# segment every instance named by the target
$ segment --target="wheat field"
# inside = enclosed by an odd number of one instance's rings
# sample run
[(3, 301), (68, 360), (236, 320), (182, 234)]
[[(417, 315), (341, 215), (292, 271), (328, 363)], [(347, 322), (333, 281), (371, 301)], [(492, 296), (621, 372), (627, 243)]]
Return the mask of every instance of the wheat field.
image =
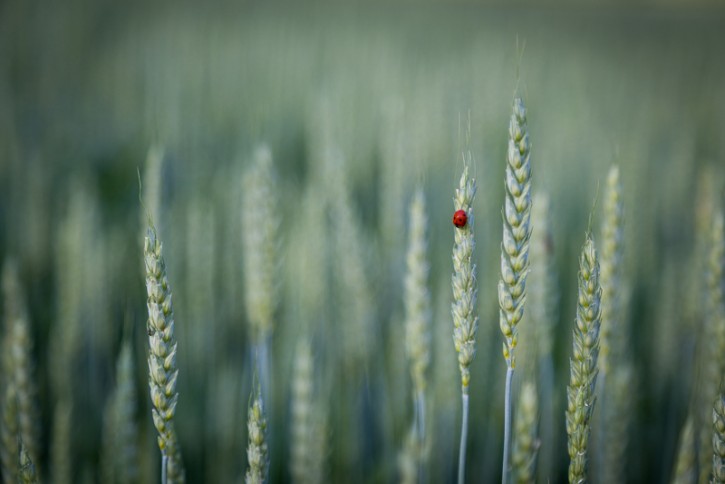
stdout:
[(2, 482), (100, 483), (131, 482), (553, 482), (723, 482), (725, 471), (723, 401), (725, 366), (725, 82), (725, 10), (716, 2), (649, 2), (626, 7), (615, 2), (480, 3), (475, 1), (375, 2), (124, 2), (6, 0), (0, 3), (0, 237), (2, 280), (0, 348), (0, 438)]

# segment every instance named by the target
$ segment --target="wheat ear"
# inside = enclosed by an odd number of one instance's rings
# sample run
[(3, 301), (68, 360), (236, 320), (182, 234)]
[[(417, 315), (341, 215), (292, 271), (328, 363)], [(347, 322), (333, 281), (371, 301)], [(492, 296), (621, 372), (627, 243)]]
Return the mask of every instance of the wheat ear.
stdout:
[(149, 352), (148, 357), (150, 394), (153, 407), (152, 411), (153, 421), (159, 435), (158, 444), (162, 454), (162, 483), (181, 483), (185, 481), (185, 474), (179, 445), (174, 426), (174, 418), (178, 397), (177, 387), (178, 370), (176, 361), (177, 343), (174, 332), (175, 328), (172, 304), (172, 294), (167, 278), (165, 263), (162, 252), (162, 245), (158, 238), (155, 230), (152, 225), (147, 231), (144, 246), (144, 255), (146, 278), (148, 318)]
[(701, 366), (701, 389), (702, 421), (700, 430), (699, 467), (699, 483), (704, 484), (709, 482), (712, 468), (710, 455), (713, 455), (711, 417), (712, 419), (712, 404), (719, 392), (718, 386), (722, 380), (722, 376), (725, 371), (725, 290), (723, 286), (723, 279), (725, 268), (725, 221), (722, 212), (716, 210), (712, 221), (707, 264), (707, 310), (705, 321)]
[(139, 474), (138, 463), (138, 431), (135, 419), (137, 397), (134, 379), (135, 368), (131, 346), (129, 342), (125, 340), (119, 355), (116, 368), (116, 387), (109, 400), (106, 411), (105, 422), (106, 440), (105, 473), (107, 481), (125, 484), (136, 482)]
[(672, 484), (693, 484), (696, 479), (695, 433), (694, 428), (694, 419), (690, 414), (683, 425), (679, 441), (675, 467), (673, 476), (671, 480)]
[(713, 411), (713, 436), (712, 440), (713, 450), (713, 460), (712, 467), (713, 483), (718, 484), (725, 484), (725, 388), (715, 401)]
[(265, 145), (255, 151), (251, 168), (245, 177), (242, 204), (242, 221), (244, 258), (245, 296), (247, 312), (255, 348), (256, 366), (259, 370), (260, 382), (265, 401), (270, 405), (269, 341), (274, 325), (274, 315), (277, 303), (277, 291), (276, 270), (278, 263), (278, 239), (279, 215), (277, 211), (277, 190), (271, 151)]
[(549, 196), (543, 192), (533, 196), (532, 217), (536, 222), (536, 226), (532, 228), (531, 245), (531, 270), (527, 280), (528, 292), (527, 309), (528, 319), (533, 327), (533, 333), (537, 339), (537, 360), (539, 381), (538, 386), (541, 407), (540, 430), (541, 441), (545, 443), (538, 454), (538, 475), (541, 480), (549, 478), (553, 474), (554, 451), (558, 435), (555, 430), (558, 414), (554, 411), (553, 393), (555, 386), (555, 374), (552, 355), (555, 327), (558, 317), (558, 287), (552, 225), (550, 219), (550, 207)]
[(503, 236), (501, 258), (501, 278), (498, 285), (498, 296), (500, 308), (500, 328), (504, 336), (503, 353), (507, 367), (505, 397), (504, 447), (502, 469), (502, 483), (506, 484), (508, 480), (512, 407), (511, 396), (511, 383), (515, 366), (514, 350), (518, 342), (517, 326), (523, 317), (526, 294), (526, 280), (529, 269), (528, 251), (531, 232), (530, 220), (531, 202), (531, 181), (530, 144), (525, 107), (521, 98), (515, 97), (513, 104), (512, 114), (509, 125), (509, 137), (506, 161), (505, 180), (506, 193), (503, 212)]
[(6, 347), (7, 354), (5, 355), (8, 374), (7, 377), (14, 385), (17, 401), (17, 413), (19, 437), (22, 441), (31, 460), (37, 461), (39, 442), (39, 425), (40, 419), (36, 401), (37, 389), (33, 372), (31, 331), (28, 316), (16, 266), (13, 261), (7, 260), (3, 272), (3, 289), (6, 312), (5, 321), (7, 334)]
[(457, 352), (462, 384), (462, 423), (459, 456), (458, 483), (462, 484), (465, 479), (465, 464), (468, 424), (468, 408), (470, 373), (469, 368), (475, 355), (475, 341), (479, 318), (475, 315), (477, 293), (476, 276), (476, 267), (471, 257), (475, 248), (473, 202), (476, 191), (476, 182), (469, 174), (469, 166), (471, 158), (470, 153), (464, 159), (464, 167), (454, 199), (455, 211), (462, 210), (467, 214), (467, 221), (464, 226), (454, 228), (453, 268), (452, 284), (453, 290), (452, 315), (454, 326), (454, 345)]
[(522, 385), (515, 425), (515, 432), (512, 457), (512, 474), (516, 483), (535, 483), (536, 458), (540, 442), (537, 437), (538, 409), (538, 403), (535, 385), (529, 381)]
[(629, 419), (630, 413), (629, 406), (631, 390), (632, 372), (625, 347), (627, 339), (624, 323), (622, 270), (623, 266), (623, 219), (624, 211), (619, 167), (615, 165), (610, 168), (607, 180), (607, 188), (604, 201), (604, 216), (601, 232), (601, 280), (602, 292), (599, 370), (601, 375), (599, 391), (600, 397), (600, 409), (598, 423), (598, 430), (601, 437), (597, 442), (601, 444), (598, 450), (600, 479), (604, 482), (621, 482), (624, 478)]
[(0, 436), (2, 440), (2, 446), (0, 449), (0, 457), (2, 465), (2, 474), (5, 482), (12, 482), (17, 480), (18, 473), (19, 451), (19, 447), (18, 443), (19, 439), (17, 409), (17, 396), (14, 383), (10, 382), (5, 384), (2, 406), (2, 420), (0, 428)]
[(568, 437), (568, 452), (570, 457), (569, 474), (569, 483), (585, 482), (587, 471), (587, 455), (590, 431), (590, 423), (595, 401), (594, 391), (598, 372), (597, 367), (601, 310), (600, 268), (594, 242), (588, 235), (580, 256), (580, 268), (578, 278), (578, 294), (576, 320), (573, 335), (573, 352), (570, 362), (570, 381), (567, 392), (566, 428)]
[(19, 481), (25, 484), (34, 484), (38, 482), (35, 466), (24, 444), (21, 443), (20, 447), (19, 468)]
[(427, 384), (427, 373), (430, 362), (430, 317), (430, 294), (428, 288), (429, 265), (426, 254), (427, 249), (426, 234), (427, 221), (423, 191), (419, 188), (415, 193), (410, 206), (409, 219), (409, 243), (407, 257), (407, 275), (405, 280), (406, 342), (406, 352), (408, 357), (413, 385), (414, 418), (413, 429), (415, 464), (416, 472), (422, 474), (425, 441), (426, 437), (426, 402), (425, 395)]
[(267, 481), (268, 463), (268, 451), (266, 437), (267, 422), (265, 417), (262, 397), (260, 389), (258, 387), (253, 391), (252, 400), (248, 410), (248, 439), (247, 456), (249, 467), (246, 474), (246, 484), (262, 484)]

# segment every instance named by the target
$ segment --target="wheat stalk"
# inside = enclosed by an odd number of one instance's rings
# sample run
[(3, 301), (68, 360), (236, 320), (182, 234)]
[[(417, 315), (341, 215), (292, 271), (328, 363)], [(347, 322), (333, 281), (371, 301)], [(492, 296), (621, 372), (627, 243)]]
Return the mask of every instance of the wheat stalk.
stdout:
[(696, 479), (695, 433), (694, 430), (694, 420), (692, 415), (688, 415), (681, 432), (678, 448), (676, 462), (672, 479), (672, 484), (693, 484)]
[(54, 484), (72, 484), (72, 464), (71, 460), (73, 456), (72, 447), (72, 404), (66, 399), (61, 399), (55, 406), (53, 420), (53, 429), (51, 447), (51, 469), (53, 477)]
[(509, 137), (506, 161), (505, 181), (506, 193), (503, 212), (503, 236), (501, 258), (501, 278), (498, 285), (498, 295), (500, 310), (499, 324), (504, 337), (503, 353), (507, 366), (505, 398), (504, 448), (502, 470), (502, 483), (506, 484), (508, 480), (512, 405), (511, 400), (511, 383), (515, 366), (514, 350), (518, 341), (517, 326), (523, 316), (526, 297), (526, 280), (529, 269), (528, 251), (531, 232), (530, 220), (531, 202), (531, 182), (530, 143), (527, 125), (526, 110), (521, 98), (515, 97), (513, 104), (512, 114), (509, 125)]
[(569, 473), (569, 483), (585, 482), (587, 470), (587, 454), (590, 431), (590, 422), (595, 401), (594, 392), (597, 374), (597, 360), (599, 349), (599, 335), (601, 312), (601, 292), (599, 263), (593, 239), (588, 235), (581, 253), (578, 280), (578, 292), (576, 320), (573, 335), (573, 353), (570, 362), (570, 383), (567, 389), (566, 427), (568, 438), (568, 450), (570, 458)]
[(165, 263), (162, 252), (162, 245), (157, 236), (155, 229), (152, 225), (147, 231), (144, 247), (144, 256), (146, 276), (149, 346), (148, 362), (149, 368), (149, 383), (151, 399), (153, 406), (152, 413), (154, 424), (159, 434), (158, 444), (162, 454), (162, 483), (181, 483), (185, 481), (184, 470), (179, 445), (174, 426), (174, 418), (178, 397), (177, 386), (178, 370), (176, 362), (177, 344), (174, 332), (175, 327), (172, 304), (172, 294), (167, 278)]
[(461, 373), (462, 411), (462, 421), (459, 457), (458, 482), (462, 484), (465, 479), (465, 463), (468, 427), (468, 409), (470, 374), (469, 368), (475, 355), (475, 341), (479, 319), (475, 314), (477, 294), (476, 277), (476, 266), (471, 257), (475, 248), (473, 202), (476, 191), (476, 181), (469, 176), (470, 152), (464, 158), (464, 167), (454, 199), (455, 211), (463, 210), (467, 216), (467, 223), (463, 226), (454, 228), (453, 268), (452, 284), (453, 292), (452, 315), (454, 326), (453, 338)]

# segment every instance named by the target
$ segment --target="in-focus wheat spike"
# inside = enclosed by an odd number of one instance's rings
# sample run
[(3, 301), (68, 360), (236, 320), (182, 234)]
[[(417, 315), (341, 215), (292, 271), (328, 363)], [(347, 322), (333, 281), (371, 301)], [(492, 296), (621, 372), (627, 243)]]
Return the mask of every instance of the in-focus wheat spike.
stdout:
[(453, 268), (452, 284), (453, 292), (452, 315), (454, 326), (453, 339), (458, 358), (461, 375), (462, 407), (462, 428), (459, 455), (458, 483), (462, 484), (465, 478), (465, 459), (468, 425), (468, 390), (470, 379), (470, 366), (475, 355), (475, 341), (478, 323), (478, 318), (475, 313), (477, 296), (476, 269), (472, 256), (475, 247), (473, 202), (476, 191), (476, 180), (469, 175), (469, 166), (472, 158), (470, 152), (464, 158), (464, 167), (454, 199), (454, 207), (456, 211), (463, 210), (467, 216), (467, 222), (462, 226), (454, 228)]
[(17, 396), (14, 383), (10, 382), (5, 385), (2, 403), (2, 420), (0, 428), (0, 437), (2, 441), (0, 449), (0, 458), (2, 465), (2, 474), (4, 482), (12, 482), (17, 480), (18, 470), (19, 448), (19, 437), (17, 407)]
[(695, 482), (696, 478), (695, 438), (694, 423), (692, 415), (689, 415), (684, 424), (681, 433), (679, 441), (676, 461), (671, 482), (674, 484), (691, 484)]
[(267, 337), (273, 328), (274, 312), (277, 304), (275, 275), (278, 257), (277, 251), (279, 218), (277, 210), (277, 197), (271, 151), (266, 146), (258, 148), (254, 155), (253, 163), (244, 183), (245, 188), (242, 204), (242, 217), (246, 306), (254, 340), (259, 341)]
[(512, 407), (511, 396), (511, 383), (515, 366), (514, 350), (518, 341), (518, 324), (523, 317), (526, 294), (526, 280), (529, 269), (529, 243), (531, 235), (530, 215), (531, 209), (531, 183), (530, 144), (525, 107), (521, 98), (517, 96), (514, 100), (509, 126), (509, 137), (506, 160), (505, 181), (506, 190), (503, 213), (503, 231), (501, 261), (501, 278), (498, 285), (498, 295), (500, 310), (499, 324), (504, 337), (503, 353), (507, 366), (505, 393), (504, 444), (502, 471), (502, 482), (505, 484), (508, 480)]
[[(415, 192), (410, 208), (410, 216), (409, 243), (407, 257), (407, 274), (405, 282), (406, 338), (406, 351), (410, 364), (411, 375), (413, 381), (414, 421), (415, 449), (423, 449), (426, 432), (425, 395), (427, 383), (427, 372), (430, 361), (430, 294), (428, 288), (429, 265), (426, 253), (427, 249), (426, 234), (427, 221), (423, 191), (419, 189)], [(416, 467), (422, 467), (422, 462), (416, 462)], [(422, 457), (423, 452), (418, 452), (414, 455)]]
[(110, 397), (105, 416), (105, 441), (104, 470), (107, 482), (130, 483), (138, 481), (138, 431), (135, 419), (137, 396), (134, 381), (135, 368), (130, 342), (125, 341), (119, 355), (116, 370), (116, 388)]
[(700, 430), (699, 465), (699, 483), (704, 484), (710, 481), (712, 446), (712, 428), (710, 424), (712, 416), (712, 404), (719, 392), (719, 385), (722, 380), (722, 376), (725, 371), (725, 291), (723, 279), (725, 268), (725, 224), (722, 211), (716, 211), (713, 216), (707, 263), (707, 298), (705, 322), (702, 335), (700, 396), (701, 400), (702, 421)]
[(622, 285), (621, 275), (623, 251), (623, 205), (621, 199), (621, 187), (619, 167), (615, 165), (610, 169), (607, 180), (607, 189), (604, 202), (604, 217), (601, 233), (601, 282), (602, 290), (601, 345), (599, 367), (603, 376), (608, 373), (610, 366), (610, 353), (613, 361), (622, 356), (615, 351), (621, 344), (612, 344), (610, 339), (615, 338), (620, 340), (624, 337), (621, 333), (620, 293)]
[(249, 467), (246, 474), (246, 484), (262, 484), (267, 481), (268, 461), (268, 454), (266, 434), (267, 423), (264, 411), (262, 396), (259, 387), (253, 392), (253, 399), (248, 410), (248, 439), (247, 456)]
[(21, 444), (20, 448), (19, 465), (19, 482), (26, 484), (34, 484), (38, 482), (36, 472), (35, 466), (24, 444)]
[(8, 260), (4, 266), (3, 275), (3, 289), (6, 312), (5, 316), (6, 340), (6, 380), (13, 383), (17, 401), (17, 414), (19, 435), (31, 459), (37, 461), (39, 442), (39, 414), (36, 401), (37, 389), (33, 373), (32, 352), (32, 344), (28, 314), (25, 306), (24, 295), (19, 282), (17, 268), (13, 260)]
[(580, 268), (578, 278), (578, 293), (576, 319), (573, 334), (573, 352), (570, 362), (570, 381), (567, 392), (566, 428), (568, 437), (568, 452), (570, 457), (569, 474), (569, 483), (585, 482), (587, 473), (587, 454), (590, 431), (590, 423), (595, 401), (594, 392), (598, 370), (597, 365), (601, 311), (601, 302), (600, 269), (594, 242), (588, 235), (580, 256)]
[(178, 400), (177, 385), (178, 371), (176, 360), (177, 344), (174, 332), (175, 325), (174, 321), (171, 290), (167, 278), (165, 262), (162, 253), (162, 246), (152, 225), (147, 231), (144, 247), (144, 256), (146, 276), (149, 346), (148, 364), (149, 368), (149, 383), (151, 399), (153, 406), (152, 413), (154, 424), (159, 434), (158, 442), (163, 458), (162, 472), (169, 483), (178, 483), (186, 481), (179, 445), (174, 426), (174, 416)]
[(725, 483), (725, 388), (722, 393), (715, 400), (713, 411), (713, 438), (712, 443), (713, 447), (712, 466), (713, 483), (717, 484), (721, 484)]
[(505, 181), (506, 193), (503, 214), (503, 236), (501, 260), (501, 278), (498, 288), (500, 311), (500, 326), (505, 339), (503, 353), (508, 367), (515, 368), (514, 349), (517, 343), (517, 325), (523, 316), (526, 293), (526, 279), (529, 267), (528, 251), (531, 232), (530, 222), (531, 200), (531, 181), (530, 146), (525, 109), (522, 99), (517, 97), (514, 101), (512, 114), (509, 126), (509, 137)]
[(466, 163), (454, 199), (455, 211), (464, 210), (468, 216), (466, 226), (454, 228), (453, 266), (454, 270), (452, 280), (453, 293), (452, 314), (454, 326), (454, 345), (458, 355), (459, 366), (461, 373), (462, 392), (467, 395), (470, 379), (470, 373), (469, 368), (475, 355), (475, 340), (478, 323), (478, 318), (475, 313), (477, 296), (476, 275), (476, 266), (472, 258), (473, 251), (475, 247), (474, 228), (473, 200), (477, 189), (475, 179), (469, 176), (469, 167)]
[(514, 481), (518, 483), (531, 483), (535, 481), (536, 458), (540, 442), (537, 436), (538, 410), (538, 403), (535, 385), (529, 381), (522, 385), (515, 425), (512, 458), (512, 469)]

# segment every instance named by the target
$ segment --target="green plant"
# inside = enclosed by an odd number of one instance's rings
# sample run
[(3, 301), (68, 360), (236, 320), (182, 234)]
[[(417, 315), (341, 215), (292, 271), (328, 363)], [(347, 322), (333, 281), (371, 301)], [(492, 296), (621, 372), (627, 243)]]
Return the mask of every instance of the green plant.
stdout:
[(521, 98), (515, 97), (509, 127), (509, 137), (506, 161), (505, 183), (506, 191), (503, 212), (503, 239), (501, 247), (501, 278), (498, 285), (498, 295), (500, 310), (499, 324), (504, 337), (503, 352), (507, 367), (505, 394), (504, 449), (503, 453), (502, 476), (503, 484), (508, 482), (512, 406), (511, 397), (511, 384), (516, 363), (514, 351), (518, 341), (517, 326), (523, 316), (526, 297), (526, 280), (529, 270), (529, 242), (531, 234), (530, 218), (531, 206), (531, 181), (530, 144), (525, 107)]
[(405, 326), (406, 353), (408, 357), (413, 385), (414, 418), (411, 444), (414, 457), (414, 467), (418, 475), (422, 474), (423, 461), (426, 436), (426, 390), (428, 382), (427, 370), (430, 363), (430, 294), (428, 288), (429, 265), (426, 254), (427, 248), (426, 234), (427, 224), (423, 191), (419, 188), (414, 194), (409, 213), (409, 241), (407, 257), (407, 275), (405, 281), (405, 309), (406, 313)]
[(158, 444), (162, 454), (162, 483), (181, 483), (185, 481), (185, 475), (179, 444), (174, 425), (174, 417), (178, 400), (177, 384), (178, 370), (176, 363), (177, 344), (176, 339), (171, 290), (167, 278), (165, 263), (162, 252), (162, 244), (158, 239), (154, 226), (149, 226), (144, 245), (144, 254), (147, 296), (149, 348), (148, 358), (150, 395), (153, 406), (152, 413), (154, 424), (159, 434)]
[(594, 393), (597, 376), (597, 361), (599, 349), (599, 336), (601, 312), (601, 298), (600, 271), (597, 253), (592, 237), (588, 234), (580, 257), (578, 281), (578, 293), (576, 319), (573, 334), (573, 352), (570, 361), (570, 381), (567, 392), (566, 429), (568, 437), (568, 452), (570, 457), (569, 474), (569, 483), (585, 482), (587, 477), (587, 453), (589, 445), (590, 423), (595, 401)]
[(268, 460), (268, 450), (266, 437), (267, 425), (260, 389), (257, 387), (252, 396), (248, 411), (248, 439), (247, 456), (249, 467), (246, 474), (246, 484), (262, 484), (267, 481), (269, 461)]
[(462, 210), (467, 214), (467, 222), (463, 227), (454, 227), (453, 268), (452, 284), (453, 290), (452, 315), (454, 326), (453, 338), (461, 374), (462, 412), (461, 435), (459, 454), (458, 483), (462, 484), (465, 480), (465, 466), (468, 424), (469, 400), (470, 366), (475, 355), (475, 341), (478, 325), (478, 318), (475, 313), (477, 295), (476, 266), (472, 258), (473, 251), (475, 247), (473, 203), (476, 192), (476, 180), (468, 175), (471, 158), (470, 151), (467, 157), (464, 156), (464, 167), (454, 199), (455, 211)]
[(516, 418), (512, 457), (512, 472), (515, 483), (531, 483), (535, 481), (536, 460), (540, 442), (537, 436), (538, 412), (538, 402), (535, 385), (530, 382), (525, 382), (522, 386), (520, 396), (518, 410)]
[(682, 427), (679, 442), (676, 461), (671, 482), (674, 484), (693, 484), (696, 480), (696, 467), (695, 444), (694, 419), (689, 414)]

